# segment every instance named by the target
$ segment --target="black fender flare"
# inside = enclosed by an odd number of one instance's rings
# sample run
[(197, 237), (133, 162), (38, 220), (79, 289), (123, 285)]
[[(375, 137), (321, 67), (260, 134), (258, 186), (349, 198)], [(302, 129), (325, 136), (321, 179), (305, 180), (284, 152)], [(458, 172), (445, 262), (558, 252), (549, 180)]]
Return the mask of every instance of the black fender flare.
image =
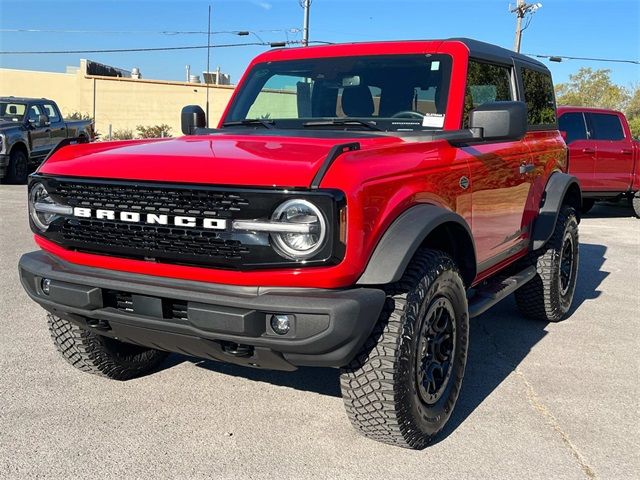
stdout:
[(582, 195), (579, 182), (576, 177), (560, 172), (554, 172), (550, 177), (546, 185), (538, 215), (535, 220), (533, 227), (532, 236), (531, 249), (536, 250), (542, 248), (553, 234), (561, 206), (568, 203), (574, 207), (580, 221), (580, 210), (582, 203)]
[(451, 248), (462, 248), (461, 252), (465, 260), (459, 267), (466, 285), (470, 285), (474, 280), (477, 270), (475, 247), (471, 230), (464, 218), (454, 212), (432, 204), (420, 204), (409, 208), (400, 215), (388, 228), (381, 238), (369, 260), (366, 269), (357, 282), (361, 285), (383, 285), (395, 282), (400, 280), (413, 256), (431, 233), (437, 230), (449, 232), (453, 236)]

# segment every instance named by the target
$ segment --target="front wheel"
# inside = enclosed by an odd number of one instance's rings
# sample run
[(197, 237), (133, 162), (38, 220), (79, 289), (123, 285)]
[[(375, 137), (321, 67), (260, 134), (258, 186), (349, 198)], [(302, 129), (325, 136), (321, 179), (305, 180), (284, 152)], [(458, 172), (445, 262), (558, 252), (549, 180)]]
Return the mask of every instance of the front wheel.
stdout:
[(10, 157), (6, 175), (6, 182), (12, 184), (22, 184), (26, 183), (28, 175), (28, 156), (24, 151), (16, 148), (10, 153)]
[(571, 307), (576, 286), (579, 260), (579, 249), (578, 226), (575, 209), (567, 205), (563, 205), (557, 219), (554, 231), (548, 242), (538, 254), (535, 262), (537, 273), (534, 277), (515, 292), (515, 299), (520, 311), (527, 317), (548, 322), (557, 322), (563, 319)]
[(401, 281), (392, 287), (382, 314), (364, 348), (350, 364), (341, 371), (341, 389), (348, 417), (358, 432), (371, 439), (406, 448), (420, 449), (426, 447), (430, 440), (441, 431), (451, 415), (459, 394), (467, 360), (469, 320), (465, 288), (461, 277), (452, 259), (441, 251), (423, 250), (416, 254)]
[(116, 380), (126, 380), (141, 376), (154, 370), (166, 357), (169, 353), (122, 342), (114, 339), (98, 335), (52, 314), (48, 314), (48, 324), (51, 336), (57, 349), (66, 361), (79, 370)]

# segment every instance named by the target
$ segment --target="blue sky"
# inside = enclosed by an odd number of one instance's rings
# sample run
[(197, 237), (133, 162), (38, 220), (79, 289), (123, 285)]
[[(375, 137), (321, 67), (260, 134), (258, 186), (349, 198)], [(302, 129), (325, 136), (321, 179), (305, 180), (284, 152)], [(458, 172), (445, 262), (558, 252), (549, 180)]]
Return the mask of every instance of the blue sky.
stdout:
[[(199, 31), (207, 29), (207, 5), (212, 4), (212, 31), (250, 30), (266, 41), (299, 40), (302, 21), (302, 11), (297, 0), (213, 0), (209, 1), (175, 0), (96, 0), (88, 1), (60, 0), (54, 1), (0, 0), (0, 29), (55, 29), (109, 31)], [(311, 40), (339, 42), (396, 39), (438, 38), (465, 36), (512, 48), (516, 18), (508, 11), (509, 0), (313, 0), (311, 12)], [(540, 0), (543, 6), (535, 15), (523, 36), (523, 53), (630, 59), (640, 60), (640, 0)], [(206, 50), (168, 52), (49, 55), (0, 55), (0, 67), (38, 70), (64, 71), (66, 65), (78, 65), (81, 57), (127, 69), (137, 66), (146, 78), (183, 80), (186, 64), (191, 64), (192, 73), (201, 73), (206, 67)], [(0, 51), (126, 48), (195, 45), (206, 45), (206, 34), (170, 35), (150, 33), (54, 33), (0, 32)], [(640, 66), (572, 60), (559, 63), (548, 63), (558, 84), (582, 66), (611, 69), (613, 80), (626, 86), (640, 83)], [(237, 81), (249, 61), (266, 47), (213, 48), (211, 58), (212, 71), (219, 65)], [(256, 40), (256, 36), (240, 37), (230, 34), (214, 34), (211, 43), (236, 43)]]

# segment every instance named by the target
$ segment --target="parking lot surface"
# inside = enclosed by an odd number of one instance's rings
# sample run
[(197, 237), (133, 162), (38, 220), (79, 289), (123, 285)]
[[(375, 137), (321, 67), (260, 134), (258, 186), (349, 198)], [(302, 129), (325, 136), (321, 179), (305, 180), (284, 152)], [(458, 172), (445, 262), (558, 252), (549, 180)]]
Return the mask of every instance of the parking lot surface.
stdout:
[(0, 478), (361, 478), (440, 478), (634, 479), (640, 470), (640, 313), (640, 222), (625, 205), (597, 205), (581, 224), (580, 271), (572, 315), (562, 323), (547, 325), (521, 318), (511, 297), (472, 322), (470, 355), (461, 396), (448, 428), (430, 448), (417, 452), (386, 446), (360, 437), (350, 426), (343, 409), (336, 370), (308, 368), (289, 373), (254, 370), (174, 355), (153, 375), (126, 382), (111, 381), (76, 371), (57, 354), (49, 337), (43, 310), (27, 298), (19, 282), (16, 265), (21, 254), (36, 249), (27, 224), (26, 187), (0, 185)]

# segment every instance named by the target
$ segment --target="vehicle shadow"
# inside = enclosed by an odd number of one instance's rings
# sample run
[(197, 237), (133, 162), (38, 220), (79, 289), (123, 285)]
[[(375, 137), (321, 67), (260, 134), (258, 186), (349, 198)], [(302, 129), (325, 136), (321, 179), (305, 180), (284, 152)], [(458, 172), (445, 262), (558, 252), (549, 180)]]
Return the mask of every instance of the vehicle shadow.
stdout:
[(626, 199), (618, 201), (607, 201), (597, 202), (591, 210), (587, 213), (582, 215), (586, 219), (591, 218), (635, 218), (633, 210)]
[[(535, 345), (547, 335), (546, 323), (527, 319), (518, 312), (514, 299), (510, 297), (479, 317), (471, 321), (469, 354), (466, 373), (458, 403), (446, 428), (436, 439), (436, 443), (445, 439), (512, 373)], [(270, 371), (177, 355), (171, 355), (160, 369), (165, 369), (186, 361), (212, 372), (245, 378), (249, 380), (340, 398), (339, 370), (330, 368), (301, 368), (293, 372)], [(602, 245), (581, 243), (580, 269), (571, 314), (586, 301), (597, 298), (601, 293), (598, 289), (601, 283), (610, 273), (602, 270), (605, 260), (606, 247)]]
[[(445, 439), (462, 424), (507, 377), (514, 372), (535, 345), (547, 335), (547, 323), (528, 319), (519, 314), (513, 295), (484, 314), (471, 321), (469, 353), (464, 381), (458, 401), (449, 423), (435, 441), (436, 443)], [(594, 299), (602, 295), (599, 286), (610, 273), (602, 270), (605, 260), (606, 247), (604, 245), (580, 243), (580, 252), (579, 273), (572, 307), (568, 318), (586, 301)]]

